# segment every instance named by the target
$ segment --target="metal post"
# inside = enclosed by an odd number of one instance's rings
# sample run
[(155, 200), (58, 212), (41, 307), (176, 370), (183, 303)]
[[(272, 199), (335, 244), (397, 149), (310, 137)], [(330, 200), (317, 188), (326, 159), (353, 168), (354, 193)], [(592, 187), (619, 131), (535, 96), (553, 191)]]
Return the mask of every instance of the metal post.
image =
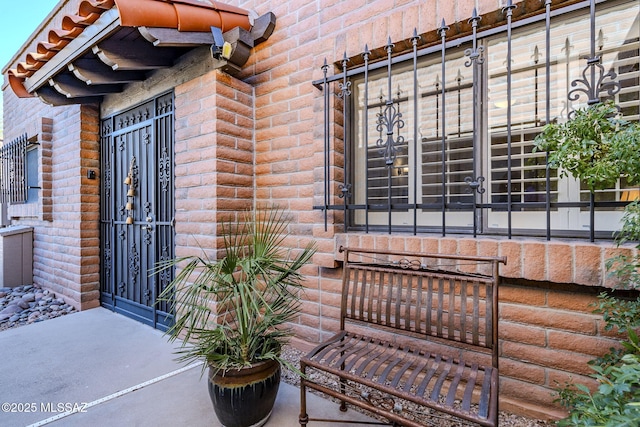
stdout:
[(438, 31), (441, 38), (441, 64), (442, 84), (441, 90), (442, 114), (441, 133), (442, 179), (442, 201), (441, 199), (442, 207), (442, 236), (446, 236), (446, 170), (445, 166), (446, 150), (446, 69), (446, 33), (449, 29), (445, 22), (444, 18)]
[(364, 192), (365, 202), (365, 232), (369, 233), (369, 183), (368, 174), (369, 160), (368, 137), (368, 99), (369, 95), (368, 80), (369, 78), (368, 73), (370, 52), (367, 44), (365, 44), (365, 49), (362, 55), (364, 62), (364, 85), (363, 128), (363, 132), (365, 155), (365, 188)]
[(414, 115), (413, 120), (414, 126), (413, 131), (414, 147), (413, 160), (414, 158), (413, 171), (413, 234), (417, 236), (417, 201), (418, 193), (417, 189), (418, 181), (418, 106), (418, 87), (417, 64), (417, 45), (420, 38), (417, 33), (417, 29), (415, 27), (414, 30), (413, 37), (411, 38), (413, 49), (413, 86), (414, 108)]
[(511, 66), (512, 56), (512, 43), (511, 39), (512, 21), (512, 13), (516, 6), (512, 4), (512, 0), (508, 0), (507, 4), (503, 9), (503, 13), (506, 13), (507, 21), (507, 186), (508, 238), (511, 239), (512, 235), (512, 136), (511, 132), (512, 108), (511, 104), (512, 96), (512, 70)]

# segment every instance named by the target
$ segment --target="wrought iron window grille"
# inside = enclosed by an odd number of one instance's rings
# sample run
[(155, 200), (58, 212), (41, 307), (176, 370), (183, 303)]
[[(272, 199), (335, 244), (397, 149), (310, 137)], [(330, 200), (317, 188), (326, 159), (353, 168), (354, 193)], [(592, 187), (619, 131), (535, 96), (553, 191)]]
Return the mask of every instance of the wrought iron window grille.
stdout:
[[(606, 50), (602, 28), (597, 27), (596, 6), (607, 2), (585, 1), (553, 9), (553, 0), (546, 0), (540, 13), (515, 21), (513, 16), (516, 6), (509, 0), (503, 9), (504, 25), (481, 29), (481, 17), (475, 9), (468, 23), (471, 29), (469, 34), (448, 39), (449, 28), (444, 21), (435, 32), (439, 40), (420, 48), (421, 39), (416, 30), (406, 43), (412, 47), (397, 55), (390, 37), (384, 49), (386, 56), (371, 62), (371, 52), (366, 45), (360, 57), (349, 59), (345, 53), (335, 75), (330, 75), (326, 59), (322, 67), (323, 78), (312, 83), (324, 93), (324, 205), (313, 207), (324, 211), (327, 230), (329, 211), (343, 210), (345, 230), (433, 232), (439, 230), (442, 234), (462, 232), (504, 234), (510, 239), (514, 234), (568, 237), (611, 238), (611, 232), (596, 230), (595, 212), (599, 210), (622, 207), (628, 203), (620, 196), (624, 191), (616, 189), (616, 198), (599, 200), (591, 193), (588, 200), (584, 200), (584, 190), (578, 199), (557, 200), (557, 176), (546, 166), (546, 156), (541, 155), (544, 163), (532, 166), (524, 163), (542, 161), (531, 158), (527, 144), (540, 127), (557, 119), (551, 113), (557, 84), (551, 81), (560, 70), (562, 58), (551, 56), (552, 19), (588, 10), (589, 32), (589, 54), (581, 57), (582, 77), (570, 79), (561, 116), (569, 117), (579, 101), (591, 105), (617, 96), (623, 86), (611, 64), (603, 65), (602, 55)], [(494, 73), (504, 97), (504, 124), (503, 128), (487, 129), (487, 61), (486, 40), (499, 36), (506, 49), (505, 71)], [(513, 122), (515, 95), (524, 89), (520, 81), (515, 89), (512, 77), (517, 73), (532, 73), (530, 91), (535, 92), (533, 117), (517, 124)], [(513, 49), (513, 30), (524, 31), (531, 24), (544, 26), (544, 46), (535, 45), (529, 64), (515, 63), (522, 55)], [(344, 134), (343, 164), (332, 164), (330, 154), (336, 138), (331, 132), (330, 113), (332, 95), (341, 99)], [(588, 230), (552, 228), (552, 213), (575, 208), (589, 213)], [(435, 100), (435, 131), (432, 138), (425, 137), (417, 122), (423, 111), (419, 103), (428, 96)], [(419, 77), (420, 61), (439, 56), (441, 68), (432, 90), (423, 89), (424, 79)], [(429, 198), (424, 195), (425, 156), (436, 157), (437, 150), (441, 164), (432, 161), (430, 168), (439, 170), (440, 178), (432, 183), (429, 191), (440, 185), (440, 194)], [(538, 231), (514, 224), (515, 215), (526, 211), (545, 212), (545, 227)], [(447, 57), (459, 47), (464, 45), (464, 67), (471, 69), (471, 78), (449, 69)], [(381, 89), (379, 102), (369, 103), (373, 82), (370, 75), (386, 73), (386, 88)], [(394, 89), (398, 66), (410, 67), (408, 89)], [(452, 152), (471, 152), (470, 165), (460, 166), (460, 171), (452, 169)], [(451, 213), (459, 211), (472, 212), (472, 225), (463, 227), (451, 220)], [(505, 212), (505, 225), (498, 227), (487, 225), (488, 212)], [(420, 222), (419, 212), (440, 213), (440, 224)], [(330, 180), (330, 169), (334, 167), (344, 170), (344, 181), (335, 183)], [(634, 57), (640, 57), (640, 33), (635, 40), (629, 40), (629, 49), (635, 49)], [(466, 130), (462, 111), (472, 108), (472, 127)], [(452, 98), (457, 95), (457, 124), (450, 121)], [(640, 93), (640, 74), (635, 69), (632, 83), (634, 94)], [(394, 218), (407, 210), (412, 213), (412, 219), (399, 222)], [(366, 177), (354, 172), (354, 164), (363, 162)], [(573, 46), (567, 36), (563, 49), (568, 57)], [(376, 108), (375, 124), (368, 116), (368, 110)], [(425, 154), (425, 143), (440, 146)], [(491, 158), (486, 160), (488, 149), (500, 153)], [(355, 144), (364, 144), (365, 149), (356, 154)], [(496, 177), (497, 169), (504, 170), (505, 179)], [(635, 103), (634, 114), (640, 117), (640, 106)], [(616, 45), (616, 55), (624, 56), (621, 47)], [(453, 136), (452, 126), (457, 128), (457, 141)], [(501, 180), (504, 190), (498, 190), (497, 185)], [(377, 215), (377, 221), (372, 223), (371, 214)], [(387, 217), (383, 224), (378, 213)], [(361, 112), (354, 105), (361, 101)], [(349, 63), (360, 63), (351, 69)], [(374, 125), (377, 135), (369, 130)], [(357, 192), (364, 194), (356, 201)], [(516, 132), (516, 125), (525, 128)], [(618, 4), (631, 2), (608, 2)]]
[(7, 204), (19, 204), (27, 202), (28, 190), (27, 150), (33, 145), (38, 145), (38, 142), (30, 142), (26, 134), (23, 135), (0, 147), (0, 203)]

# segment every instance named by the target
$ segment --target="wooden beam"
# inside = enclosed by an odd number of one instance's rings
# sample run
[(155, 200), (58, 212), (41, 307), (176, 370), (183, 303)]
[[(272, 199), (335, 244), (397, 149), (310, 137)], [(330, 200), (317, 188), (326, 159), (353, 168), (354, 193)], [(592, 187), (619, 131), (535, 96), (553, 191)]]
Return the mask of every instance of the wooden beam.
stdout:
[(101, 61), (94, 55), (85, 55), (85, 57), (79, 59), (68, 65), (68, 69), (80, 80), (84, 82), (88, 85), (104, 84), (125, 83), (144, 80), (146, 77), (145, 71), (124, 71), (120, 70), (116, 71)]
[(69, 98), (59, 93), (52, 86), (43, 86), (34, 92), (44, 103), (55, 106), (81, 104), (99, 104), (102, 100), (102, 96), (79, 97), (75, 98)]
[(270, 12), (263, 15), (256, 19), (253, 27), (251, 30), (251, 34), (253, 41), (253, 46), (257, 45), (267, 40), (272, 34), (275, 28), (276, 22), (276, 15)]
[(170, 67), (173, 63), (173, 59), (180, 55), (170, 48), (156, 48), (151, 44), (143, 40), (123, 42), (118, 40), (108, 39), (99, 43), (92, 48), (93, 53), (103, 62), (114, 70), (149, 70)]
[(122, 92), (123, 88), (123, 84), (112, 84), (88, 85), (84, 82), (77, 79), (73, 74), (66, 72), (68, 73), (61, 73), (53, 77), (49, 80), (49, 84), (60, 93), (68, 98), (85, 97), (89, 97)]
[(168, 28), (144, 27), (138, 27), (138, 30), (142, 36), (156, 47), (194, 47), (204, 45), (209, 45), (213, 44), (213, 37), (211, 32), (181, 32), (176, 29)]

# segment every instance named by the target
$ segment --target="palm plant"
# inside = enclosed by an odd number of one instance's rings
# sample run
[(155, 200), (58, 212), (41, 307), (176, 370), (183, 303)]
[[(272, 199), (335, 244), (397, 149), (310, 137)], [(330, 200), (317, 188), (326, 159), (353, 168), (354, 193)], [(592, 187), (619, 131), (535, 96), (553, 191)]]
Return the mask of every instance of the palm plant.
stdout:
[(160, 296), (160, 300), (171, 301), (177, 322), (168, 330), (171, 342), (177, 339), (183, 340), (179, 360), (185, 362), (204, 360), (216, 371), (249, 367), (258, 362), (272, 360), (289, 365), (280, 356), (280, 349), (292, 333), (285, 325), (299, 313), (303, 277), (299, 271), (310, 259), (315, 252), (315, 244), (311, 242), (294, 256), (292, 249), (283, 249), (288, 224), (283, 210), (276, 208), (264, 208), (247, 212), (243, 222), (236, 224), (223, 224), (224, 243), (222, 259), (213, 260), (197, 256), (176, 259), (160, 264), (156, 270), (161, 271), (186, 263), (177, 276)]

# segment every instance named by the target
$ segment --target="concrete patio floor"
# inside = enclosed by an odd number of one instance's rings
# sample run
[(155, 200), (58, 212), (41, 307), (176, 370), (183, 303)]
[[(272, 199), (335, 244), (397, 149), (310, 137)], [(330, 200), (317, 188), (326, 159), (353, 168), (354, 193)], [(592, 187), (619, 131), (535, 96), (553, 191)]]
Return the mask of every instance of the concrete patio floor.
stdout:
[[(40, 426), (189, 426), (219, 426), (207, 393), (206, 377), (200, 378), (200, 366), (186, 367), (174, 361), (174, 347), (161, 332), (103, 308), (98, 308), (0, 332), (0, 427)], [(272, 416), (267, 423), (267, 427), (291, 427), (298, 426), (299, 388), (282, 383)], [(308, 393), (308, 404), (313, 416), (371, 421), (355, 411), (350, 411), (345, 415), (339, 412), (337, 404)], [(333, 426), (341, 427), (358, 425), (351, 423), (332, 423), (310, 422), (309, 427)], [(70, 414), (75, 408), (83, 411)]]

